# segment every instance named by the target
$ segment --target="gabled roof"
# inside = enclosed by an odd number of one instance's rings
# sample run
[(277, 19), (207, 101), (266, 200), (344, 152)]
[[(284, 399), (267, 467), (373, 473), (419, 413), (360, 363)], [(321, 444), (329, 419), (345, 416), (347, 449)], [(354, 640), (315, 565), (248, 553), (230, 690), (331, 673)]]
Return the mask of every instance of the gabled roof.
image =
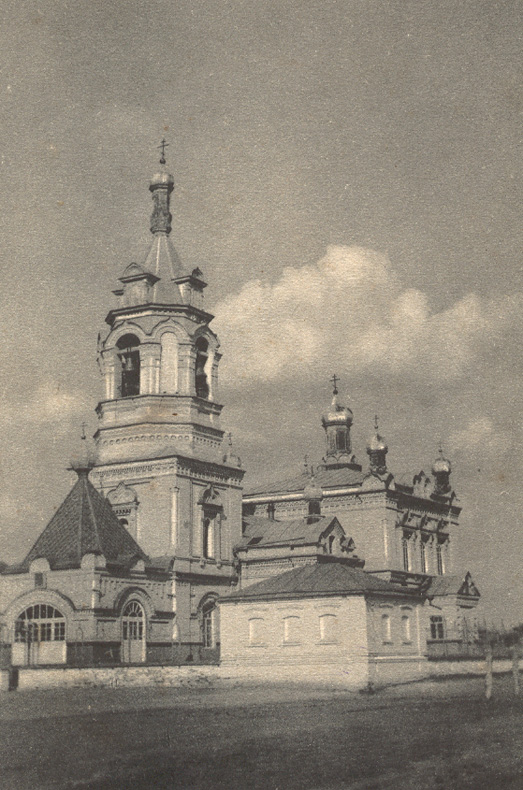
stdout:
[[(347, 467), (327, 468), (317, 468), (315, 472), (315, 484), (323, 489), (338, 488), (361, 485), (363, 478), (363, 474), (361, 470), (346, 466)], [(261, 496), (275, 494), (295, 493), (303, 491), (310, 482), (311, 478), (307, 472), (303, 472), (301, 475), (264, 486), (260, 485), (254, 486), (246, 492), (245, 496)]]
[(290, 521), (279, 521), (252, 516), (254, 517), (245, 517), (243, 522), (245, 526), (241, 542), (235, 548), (243, 548), (253, 546), (266, 546), (278, 544), (314, 544), (318, 542), (320, 535), (330, 527), (336, 525), (341, 526), (336, 517), (316, 516), (302, 518)]
[(342, 594), (348, 595), (361, 594), (396, 594), (419, 597), (419, 593), (380, 579), (336, 558), (318, 556), (318, 562), (298, 567), (223, 597), (221, 601), (273, 600), (308, 596)]
[(480, 593), (473, 581), (471, 575), (468, 571), (465, 576), (445, 575), (432, 577), (429, 585), (425, 592), (428, 597), (439, 596), (455, 596), (457, 595), (475, 598), (480, 598)]
[(120, 523), (107, 499), (100, 494), (89, 481), (86, 470), (78, 471), (78, 480), (62, 504), (58, 509), (17, 570), (19, 572), (27, 572), (32, 561), (38, 558), (48, 559), (51, 569), (64, 569), (80, 567), (82, 557), (89, 553), (103, 555), (108, 562), (129, 566), (139, 559), (147, 561), (147, 557), (132, 536)]

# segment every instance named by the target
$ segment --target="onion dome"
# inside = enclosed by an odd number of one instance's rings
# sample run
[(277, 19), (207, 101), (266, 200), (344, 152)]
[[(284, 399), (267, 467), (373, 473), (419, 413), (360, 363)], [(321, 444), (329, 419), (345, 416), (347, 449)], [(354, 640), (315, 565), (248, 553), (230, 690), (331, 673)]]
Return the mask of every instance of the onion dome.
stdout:
[(322, 417), (322, 423), (324, 428), (333, 425), (339, 425), (348, 426), (352, 425), (353, 419), (353, 413), (350, 408), (344, 406), (339, 403), (337, 387), (334, 387), (333, 397), (330, 408)]
[(303, 491), (303, 496), (304, 500), (308, 502), (315, 501), (321, 501), (323, 498), (323, 494), (321, 486), (317, 482), (314, 476), (313, 471), (308, 482)]
[(440, 448), (440, 455), (434, 462), (432, 468), (432, 473), (435, 475), (445, 474), (450, 475), (451, 471), (451, 462), (443, 456), (442, 450)]
[(381, 475), (385, 473), (387, 469), (386, 464), (386, 456), (388, 451), (388, 447), (383, 437), (379, 434), (378, 425), (378, 418), (376, 414), (375, 419), (375, 432), (369, 440), (367, 444), (367, 454), (369, 455), (371, 472)]
[(234, 467), (241, 468), (241, 460), (239, 456), (234, 452), (232, 438), (232, 433), (228, 433), (228, 443), (226, 451), (223, 456), (223, 461), (224, 463)]
[(75, 471), (79, 476), (82, 474), (87, 474), (95, 466), (96, 458), (95, 450), (90, 441), (86, 440), (85, 423), (82, 427), (82, 432), (80, 440), (71, 455), (69, 468)]
[(451, 471), (451, 464), (449, 460), (444, 457), (442, 449), (440, 445), (439, 452), (439, 457), (433, 462), (432, 470), (435, 480), (434, 494), (445, 495), (451, 490), (449, 479)]
[(165, 170), (156, 172), (151, 179), (151, 187), (153, 188), (159, 186), (169, 187), (174, 185), (174, 177), (169, 173)]
[(333, 398), (329, 409), (322, 417), (322, 425), (326, 433), (327, 443), (327, 450), (325, 459), (324, 459), (326, 466), (345, 466), (352, 463), (354, 459), (351, 456), (351, 445), (350, 428), (353, 422), (353, 412), (347, 407), (341, 404), (338, 399), (337, 377), (333, 376), (331, 380), (333, 384)]

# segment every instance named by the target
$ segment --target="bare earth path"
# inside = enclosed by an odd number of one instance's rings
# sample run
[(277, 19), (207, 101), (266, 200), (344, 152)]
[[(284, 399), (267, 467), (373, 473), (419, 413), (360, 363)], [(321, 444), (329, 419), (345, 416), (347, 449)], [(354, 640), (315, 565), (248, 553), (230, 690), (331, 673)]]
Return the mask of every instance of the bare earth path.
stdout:
[(384, 690), (371, 697), (355, 693), (294, 687), (166, 689), (88, 689), (15, 692), (0, 695), (0, 787), (9, 790), (49, 788), (161, 788), (250, 790), (341, 790), (350, 789), (455, 790), (521, 790), (523, 786), (523, 699), (513, 698), (509, 677), (495, 679), (493, 700), (485, 702), (481, 679), (416, 684)]

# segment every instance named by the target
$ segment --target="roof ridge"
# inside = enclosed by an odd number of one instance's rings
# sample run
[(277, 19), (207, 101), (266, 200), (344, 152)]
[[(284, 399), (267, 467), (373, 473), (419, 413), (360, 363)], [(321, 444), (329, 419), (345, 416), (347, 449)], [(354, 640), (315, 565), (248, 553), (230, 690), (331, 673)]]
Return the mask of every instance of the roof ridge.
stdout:
[(79, 514), (78, 533), (77, 537), (78, 541), (78, 558), (81, 563), (82, 557), (82, 537), (83, 531), (82, 527), (83, 517), (84, 493), (84, 487), (82, 477), (79, 476), (77, 482), (81, 492), (80, 501)]
[(93, 523), (95, 539), (97, 544), (96, 548), (103, 554), (103, 547), (99, 532), (99, 528), (95, 511), (94, 506), (91, 499), (90, 493), (89, 486), (95, 490), (94, 487), (87, 477), (86, 479), (85, 493), (91, 516)]

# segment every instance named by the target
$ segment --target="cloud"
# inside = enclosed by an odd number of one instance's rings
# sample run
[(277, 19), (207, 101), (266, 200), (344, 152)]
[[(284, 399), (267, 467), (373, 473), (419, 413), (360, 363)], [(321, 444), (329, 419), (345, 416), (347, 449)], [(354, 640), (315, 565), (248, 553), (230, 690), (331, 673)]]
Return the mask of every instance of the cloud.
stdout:
[(42, 383), (25, 397), (15, 401), (7, 396), (0, 405), (0, 422), (11, 424), (31, 425), (44, 424), (51, 422), (60, 423), (74, 415), (82, 415), (85, 411), (86, 405), (85, 398), (80, 392), (69, 390), (58, 383), (47, 380)]
[(227, 351), (222, 364), (222, 375), (226, 382), (281, 380), (298, 375), (308, 375), (313, 367), (316, 376), (323, 376), (335, 369), (339, 374), (349, 376), (360, 373), (374, 373), (391, 378), (408, 375), (417, 382), (451, 381), (465, 375), (478, 358), (501, 347), (519, 322), (521, 294), (489, 300), (472, 293), (460, 299), (442, 312), (433, 312), (426, 294), (418, 290), (403, 287), (388, 258), (377, 252), (359, 247), (329, 246), (325, 255), (317, 264), (285, 269), (275, 284), (255, 280), (248, 282), (239, 293), (227, 298), (217, 305), (215, 326)]

